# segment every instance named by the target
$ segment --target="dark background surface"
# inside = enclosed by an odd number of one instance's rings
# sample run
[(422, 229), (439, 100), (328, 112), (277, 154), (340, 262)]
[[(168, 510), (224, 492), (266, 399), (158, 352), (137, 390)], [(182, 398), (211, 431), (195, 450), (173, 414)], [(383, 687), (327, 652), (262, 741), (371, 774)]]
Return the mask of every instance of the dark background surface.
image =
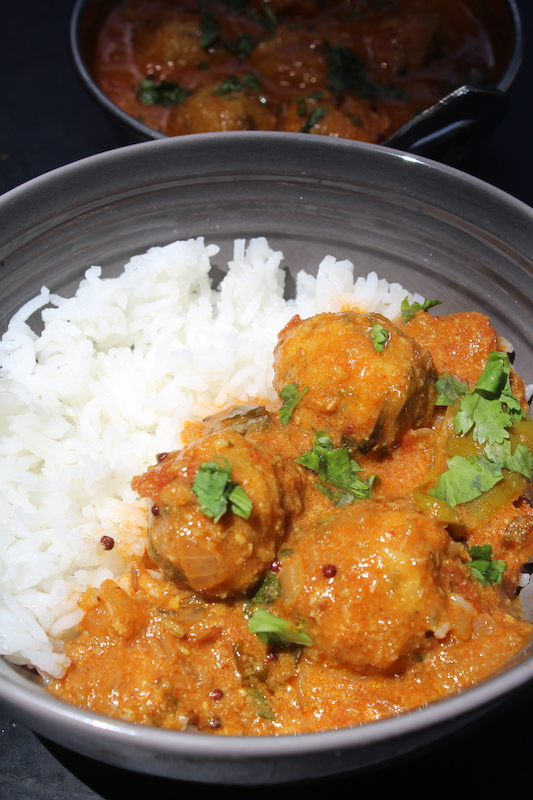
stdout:
[[(86, 92), (73, 71), (69, 48), (69, 19), (75, 0), (2, 0), (0, 28), (0, 194), (55, 167), (125, 144), (123, 136)], [(428, 751), (360, 775), (323, 782), (316, 781), (302, 789), (309, 796), (321, 798), (328, 793), (386, 792), (396, 796), (401, 789), (415, 796), (432, 794), (437, 790), (464, 796), (472, 791), (484, 796), (503, 789), (510, 798), (530, 791), (533, 756), (533, 687), (507, 703), (476, 727)], [(107, 800), (156, 796), (160, 800), (178, 797), (180, 792), (205, 790), (218, 795), (221, 787), (203, 787), (185, 782), (164, 780), (123, 771), (92, 761), (39, 738), (0, 708), (0, 800)], [(510, 111), (494, 135), (461, 165), (461, 169), (484, 180), (533, 207), (533, 111), (531, 79), (533, 75), (533, 0), (517, 0), (523, 21), (525, 49), (521, 70), (508, 92)], [(279, 795), (294, 798), (295, 786), (262, 787), (230, 787), (233, 797)]]

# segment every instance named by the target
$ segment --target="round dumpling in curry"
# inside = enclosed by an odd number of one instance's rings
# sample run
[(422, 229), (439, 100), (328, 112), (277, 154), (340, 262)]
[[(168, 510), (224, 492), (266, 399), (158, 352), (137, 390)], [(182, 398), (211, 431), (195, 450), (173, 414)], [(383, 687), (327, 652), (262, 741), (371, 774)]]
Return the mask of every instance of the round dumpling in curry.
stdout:
[[(235, 430), (227, 428), (215, 431), (177, 452), (164, 454), (160, 463), (132, 481), (132, 486), (140, 495), (150, 498), (153, 502), (148, 525), (148, 553), (169, 579), (204, 595), (223, 599), (232, 595), (244, 593), (256, 584), (272, 561), (283, 536), (286, 516), (298, 500), (297, 490), (288, 500), (284, 493), (283, 480), (286, 470), (276, 454), (255, 445)], [(299, 471), (298, 465), (292, 464), (293, 472)], [(289, 478), (294, 491), (292, 474)]]
[(291, 423), (302, 430), (313, 431), (326, 430), (336, 445), (347, 444), (350, 449), (365, 453), (372, 451), (376, 455), (384, 455), (400, 442), (407, 430), (429, 425), (434, 412), (436, 371), (429, 352), (380, 314), (362, 314), (350, 310), (336, 313), (322, 313), (305, 320), (296, 317), (281, 331), (275, 351), (274, 386), (278, 393), (291, 383), (308, 390), (295, 408)]
[(267, 104), (263, 103), (256, 91), (247, 87), (236, 79), (235, 88), (231, 88), (233, 81), (227, 83), (213, 82), (201, 87), (191, 94), (180, 104), (171, 109), (168, 118), (168, 134), (172, 136), (207, 132), (249, 130), (270, 130), (274, 128), (275, 118)]
[(284, 610), (297, 620), (305, 618), (307, 629), (314, 643), (329, 656), (353, 669), (365, 671), (386, 671), (404, 668), (409, 661), (420, 657), (436, 638), (444, 636), (450, 629), (446, 571), (443, 567), (450, 544), (450, 538), (442, 526), (420, 513), (406, 500), (379, 502), (372, 500), (361, 500), (354, 504), (331, 512), (291, 546), (290, 551), (283, 559), (280, 574)]

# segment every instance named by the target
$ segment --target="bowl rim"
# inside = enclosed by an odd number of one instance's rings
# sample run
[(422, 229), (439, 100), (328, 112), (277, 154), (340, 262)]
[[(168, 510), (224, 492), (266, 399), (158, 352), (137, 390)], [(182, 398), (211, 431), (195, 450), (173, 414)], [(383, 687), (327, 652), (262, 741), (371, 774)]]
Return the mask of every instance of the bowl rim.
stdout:
[[(374, 151), (383, 162), (382, 170), (386, 174), (386, 162), (393, 168), (418, 169), (421, 176), (437, 173), (448, 193), (451, 187), (457, 192), (469, 191), (472, 201), (463, 208), (460, 220), (479, 228), (479, 222), (475, 214), (482, 208), (485, 216), (495, 213), (493, 207), (486, 208), (488, 201), (511, 214), (517, 222), (513, 245), (530, 267), (533, 260), (533, 238), (522, 227), (533, 223), (533, 207), (502, 189), (453, 165), (384, 145), (297, 133), (273, 131), (228, 131), (203, 133), (172, 137), (164, 137), (128, 144), (93, 154), (55, 168), (34, 177), (0, 195), (0, 214), (6, 215), (16, 234), (25, 230), (25, 225), (18, 217), (20, 210), (33, 211), (32, 194), (35, 190), (50, 194), (50, 200), (60, 198), (59, 186), (65, 177), (75, 185), (81, 185), (80, 173), (91, 174), (91, 168), (101, 168), (104, 176), (108, 168), (125, 174), (124, 165), (141, 153), (147, 152), (149, 158), (154, 158), (159, 149), (168, 158), (175, 149), (183, 152), (184, 163), (192, 162), (205, 147), (214, 152), (224, 148), (253, 149), (254, 155), (262, 155), (255, 165), (258, 176), (264, 173), (263, 159), (268, 159), (273, 148), (279, 146), (277, 161), (291, 158), (291, 153), (305, 151), (310, 164), (328, 150), (343, 157), (346, 151), (356, 158), (365, 158)], [(457, 217), (456, 200), (444, 192), (430, 200), (433, 207)], [(411, 187), (401, 185), (402, 196), (427, 203), (423, 181), (419, 180)], [(239, 175), (240, 165), (236, 166), (218, 159), (217, 176)], [(351, 181), (344, 171), (341, 177), (335, 176), (334, 180)], [(497, 226), (501, 218), (499, 214), (494, 216), (493, 223)], [(496, 226), (489, 234), (497, 236)], [(127, 179), (121, 189), (127, 189)], [(15, 204), (22, 204), (18, 211)]]
[[(77, 73), (83, 85), (97, 102), (113, 117), (119, 121), (123, 129), (135, 131), (138, 136), (149, 139), (164, 139), (169, 138), (166, 134), (162, 133), (131, 116), (110, 100), (104, 92), (100, 89), (92, 76), (81, 51), (80, 32), (82, 17), (86, 6), (92, 0), (76, 0), (71, 16), (69, 30), (70, 55)], [(524, 37), (522, 19), (516, 0), (502, 0), (509, 8), (514, 34), (514, 44), (510, 58), (505, 70), (496, 85), (495, 89), (503, 93), (507, 91), (513, 82), (522, 64), (524, 48)]]
[[(384, 740), (389, 740), (462, 717), (470, 712), (501, 702), (512, 693), (520, 689), (533, 678), (533, 655), (471, 687), (423, 707), (391, 717), (349, 728), (293, 735), (285, 734), (264, 737), (216, 736), (146, 727), (114, 719), (73, 706), (36, 690), (33, 684), (24, 685), (0, 669), (0, 698), (38, 730), (52, 720), (64, 722), (68, 731), (98, 729), (103, 736), (127, 742), (135, 741), (148, 750), (156, 747), (197, 757), (241, 760), (274, 756), (278, 758), (364, 746)], [(103, 171), (112, 164), (119, 168), (132, 159), (143, 158), (143, 154), (164, 153), (205, 146), (242, 143), (247, 140), (255, 145), (267, 142), (291, 143), (311, 152), (340, 150), (342, 154), (358, 154), (361, 158), (369, 156), (383, 165), (397, 163), (426, 173), (432, 171), (471, 194), (489, 197), (527, 223), (530, 229), (533, 225), (533, 208), (499, 189), (455, 168), (421, 156), (414, 156), (383, 146), (345, 140), (332, 141), (327, 138), (277, 132), (230, 132), (177, 137), (131, 145), (92, 155), (39, 176), (5, 193), (0, 199), (0, 218), (5, 215), (17, 220), (21, 208), (30, 209), (36, 197), (46, 197), (46, 187), (58, 188), (58, 183), (66, 178), (69, 183), (83, 186), (82, 178), (96, 163)], [(8, 671), (12, 666), (2, 657)], [(529, 268), (533, 273), (532, 254)], [(24, 228), (24, 219), (17, 224)]]

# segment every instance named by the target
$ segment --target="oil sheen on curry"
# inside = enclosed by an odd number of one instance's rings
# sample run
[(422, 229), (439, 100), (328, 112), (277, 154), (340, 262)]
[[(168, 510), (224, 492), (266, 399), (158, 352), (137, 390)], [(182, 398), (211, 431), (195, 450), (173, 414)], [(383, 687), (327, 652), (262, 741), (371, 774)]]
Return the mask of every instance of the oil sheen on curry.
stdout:
[(317, 134), (380, 143), (407, 121), (460, 85), (496, 86), (502, 69), (492, 36), (474, 0), (126, 0), (112, 6), (100, 30), (90, 68), (100, 89), (124, 112), (168, 136), (214, 131), (273, 130)]
[(420, 707), (481, 681), (519, 654), (531, 638), (533, 626), (524, 618), (518, 601), (524, 565), (533, 553), (533, 515), (530, 490), (533, 461), (533, 422), (528, 415), (524, 383), (513, 369), (505, 346), (487, 317), (476, 312), (437, 316), (433, 301), (412, 305), (404, 301), (401, 320), (350, 310), (294, 319), (280, 332), (274, 355), (274, 385), (279, 402), (231, 407), (187, 428), (182, 450), (154, 455), (154, 465), (133, 479), (132, 486), (147, 502), (147, 550), (120, 579), (86, 591), (82, 605), (86, 612), (77, 636), (65, 645), (72, 662), (64, 678), (49, 685), (49, 691), (66, 701), (120, 719), (163, 728), (232, 735), (294, 734), (356, 725)]

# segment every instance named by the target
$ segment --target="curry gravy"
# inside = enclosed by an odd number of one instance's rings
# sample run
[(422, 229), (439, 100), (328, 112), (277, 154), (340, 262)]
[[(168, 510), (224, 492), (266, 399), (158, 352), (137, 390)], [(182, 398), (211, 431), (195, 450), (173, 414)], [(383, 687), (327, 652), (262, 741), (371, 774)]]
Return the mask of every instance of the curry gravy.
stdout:
[(262, 0), (215, 0), (200, 4), (195, 0), (130, 0), (112, 5), (101, 25), (89, 67), (99, 87), (122, 111), (169, 136), (208, 131), (241, 130), (272, 130), (311, 133), (379, 143), (415, 115), (461, 85), (496, 86), (502, 73), (502, 59), (487, 22), (488, 13), (471, 0)]
[[(295, 460), (309, 449), (309, 431), (302, 422), (322, 407), (313, 405), (313, 389), (340, 387), (336, 415), (343, 406), (346, 382), (336, 383), (327, 357), (334, 355), (340, 372), (350, 360), (350, 351), (336, 349), (347, 325), (377, 324), (372, 316), (344, 314), (318, 318), (309, 348), (311, 369), (319, 362), (313, 384), (286, 424), (281, 424), (278, 410), (261, 406), (224, 413), (191, 428), (182, 452), (160, 454), (151, 468), (134, 479), (133, 486), (148, 502), (148, 548), (120, 579), (89, 589), (81, 600), (85, 615), (74, 638), (64, 644), (72, 663), (63, 678), (50, 684), (49, 692), (66, 701), (122, 720), (177, 730), (192, 728), (218, 735), (291, 734), (346, 727), (384, 718), (428, 704), (485, 679), (519, 653), (531, 639), (532, 625), (524, 619), (516, 596), (522, 566), (533, 554), (533, 515), (526, 497), (528, 479), (511, 473), (476, 500), (448, 507), (428, 495), (455, 443), (448, 409), (435, 405), (412, 416), (409, 429), (388, 440), (387, 453), (368, 444), (356, 454), (362, 486), (373, 475), (372, 494), (343, 504), (317, 484), (317, 474)], [(473, 312), (440, 317), (420, 310), (411, 321), (387, 326), (401, 347), (394, 359), (419, 359), (421, 390), (433, 398), (435, 376), (450, 373), (473, 388), (492, 352), (503, 344), (485, 316)], [(200, 513), (190, 488), (195, 471), (223, 449), (235, 477), (255, 501), (247, 521), (227, 511), (217, 522)], [(287, 644), (254, 634), (249, 621), (258, 607), (289, 623), (304, 639)], [(502, 581), (482, 583), (469, 568), (468, 547), (490, 544), (493, 558), (505, 564)], [(276, 379), (284, 381), (284, 356), (300, 332), (302, 321), (295, 319), (281, 334), (275, 358)], [(399, 421), (412, 407), (409, 384), (396, 367), (397, 384), (389, 388), (404, 395), (403, 405), (392, 412)], [(532, 450), (531, 422), (527, 416), (516, 427), (516, 434)], [(512, 371), (512, 390), (525, 410), (524, 384)], [(306, 346), (297, 343), (303, 352), (297, 366), (301, 386), (310, 375), (306, 370)], [(370, 347), (365, 368), (382, 356)], [(407, 357), (403, 337), (417, 345)], [(389, 398), (376, 382), (374, 396)]]

